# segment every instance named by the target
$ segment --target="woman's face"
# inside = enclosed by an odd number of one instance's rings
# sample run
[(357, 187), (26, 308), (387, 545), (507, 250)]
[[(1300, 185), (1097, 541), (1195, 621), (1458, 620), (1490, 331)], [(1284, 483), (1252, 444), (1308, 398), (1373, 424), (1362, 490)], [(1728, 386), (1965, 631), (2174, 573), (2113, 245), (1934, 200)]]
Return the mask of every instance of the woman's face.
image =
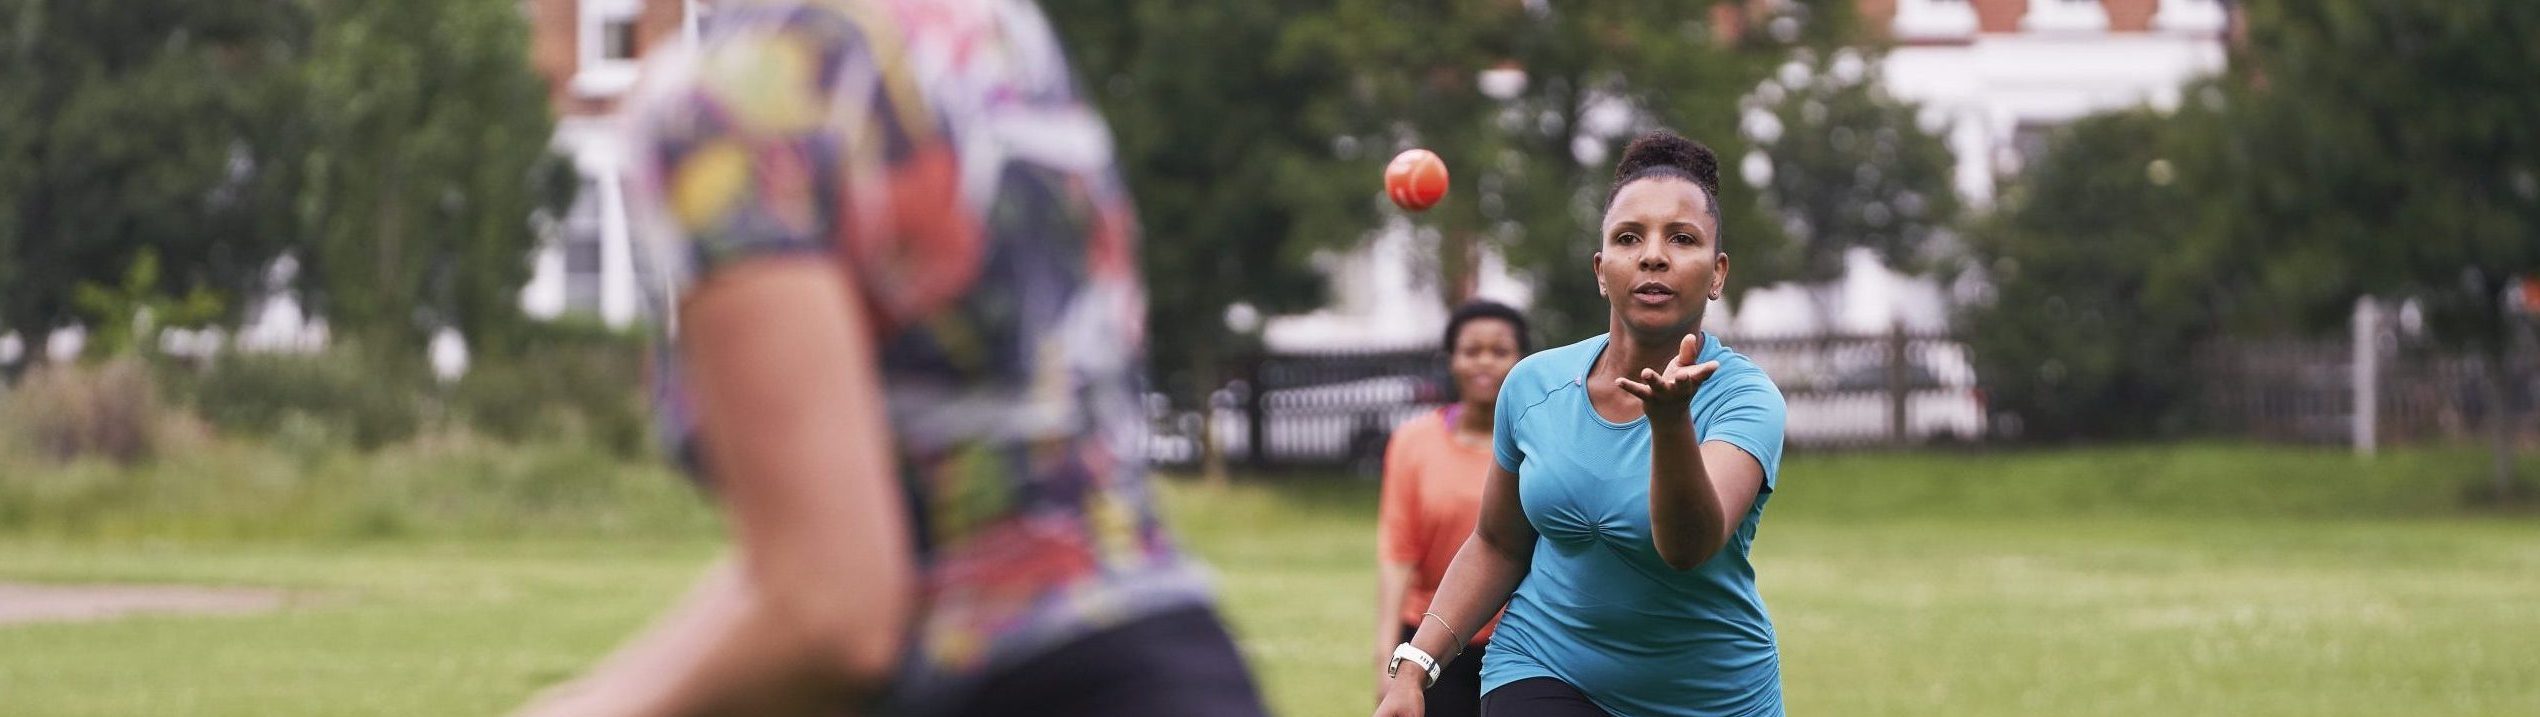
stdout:
[(1728, 256), (1719, 250), (1716, 221), (1701, 189), (1687, 180), (1655, 176), (1626, 184), (1615, 196), (1603, 219), (1600, 249), (1592, 260), (1599, 289), (1611, 306), (1617, 330), (1628, 331), (1635, 336), (1662, 341), (1691, 332), (1699, 327), (1708, 299), (1722, 289), (1728, 269)]
[(1461, 326), (1450, 349), (1450, 373), (1463, 400), (1469, 403), (1489, 404), (1495, 400), (1502, 383), (1517, 361), (1521, 358), (1516, 327), (1507, 321), (1494, 318), (1476, 318), (1468, 321)]

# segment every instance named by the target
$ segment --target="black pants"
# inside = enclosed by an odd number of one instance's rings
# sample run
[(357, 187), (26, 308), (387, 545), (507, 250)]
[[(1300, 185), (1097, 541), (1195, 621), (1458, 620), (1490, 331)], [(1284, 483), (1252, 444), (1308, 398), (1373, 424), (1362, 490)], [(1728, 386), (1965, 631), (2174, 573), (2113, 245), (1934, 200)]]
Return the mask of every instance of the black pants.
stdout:
[(1266, 711), (1233, 641), (1211, 609), (1194, 608), (1157, 615), (1077, 641), (987, 680), (971, 702), (950, 714), (960, 717), (1265, 717)]
[(1482, 699), (1482, 714), (1488, 717), (1612, 717), (1575, 688), (1559, 680), (1547, 677), (1537, 677), (1515, 681), (1494, 690)]
[[(1480, 671), (1485, 642), (1468, 647), (1457, 657), (1444, 666), (1437, 681), (1424, 691), (1424, 714), (1430, 717), (1477, 717), (1482, 713), (1480, 689)], [(1416, 632), (1417, 624), (1403, 627), (1401, 641), (1408, 643)], [(1416, 669), (1407, 663), (1402, 669)]]

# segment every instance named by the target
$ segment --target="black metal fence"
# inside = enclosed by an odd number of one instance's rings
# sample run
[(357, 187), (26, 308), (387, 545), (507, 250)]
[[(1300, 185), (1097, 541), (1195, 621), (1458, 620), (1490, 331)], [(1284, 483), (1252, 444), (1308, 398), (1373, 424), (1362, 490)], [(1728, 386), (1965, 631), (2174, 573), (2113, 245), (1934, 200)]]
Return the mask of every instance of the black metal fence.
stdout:
[[(1384, 445), (1395, 426), (1455, 399), (1442, 353), (1432, 350), (1257, 355), (1233, 362), (1223, 370), (1229, 379), (1205, 398), (1181, 397), (1156, 404), (1149, 458), (1162, 465), (1189, 466), (1203, 460), (1203, 434), (1213, 435), (1228, 464), (1259, 468), (1343, 468), (1371, 474), (1380, 468)], [(1775, 378), (1789, 406), (1788, 444), (1817, 448), (1852, 448), (1980, 441), (1986, 434), (1988, 415), (1963, 344), (1946, 335), (1899, 332), (1889, 334), (1722, 340), (1755, 360)]]
[[(2367, 443), (2371, 445), (2483, 439), (2491, 409), (2504, 408), (2511, 431), (2523, 441), (2535, 441), (2534, 402), (2540, 395), (2540, 356), (2526, 350), (2509, 354), (2512, 380), (2500, 388), (2488, 378), (2484, 357), (2422, 346), (2400, 346), (2386, 341), (2369, 349), (2378, 353), (2361, 373), (2356, 370), (2357, 352), (2349, 339), (2216, 340), (2199, 349), (2192, 364), (2197, 376), (2198, 411), (2208, 429), (2217, 433), (2273, 441), (2318, 444)], [(2363, 396), (2371, 396), (2373, 412), (2361, 418), (2364, 435), (2358, 436), (2358, 410)]]
[[(2496, 388), (2480, 356), (2391, 341), (2384, 333), (2364, 374), (2355, 370), (2359, 356), (2351, 339), (2217, 340), (2199, 347), (2190, 358), (2196, 430), (2209, 435), (2292, 443), (2381, 445), (2484, 439), (2490, 408), (2501, 407), (2517, 440), (2540, 444), (2540, 350), (2513, 351), (2509, 384)], [(1190, 467), (1202, 460), (1204, 427), (1211, 427), (1227, 463), (1256, 469), (1307, 468), (1376, 473), (1393, 427), (1454, 399), (1443, 354), (1432, 350), (1259, 355), (1232, 362), (1223, 371), (1229, 379), (1206, 397), (1156, 401), (1150, 459), (1159, 464)], [(1967, 345), (1948, 334), (1895, 331), (1884, 334), (1722, 339), (1771, 373), (1787, 401), (1786, 445), (1825, 450), (1976, 444), (2001, 436), (1976, 375)], [(2374, 409), (2359, 434), (2358, 397), (2369, 395)]]

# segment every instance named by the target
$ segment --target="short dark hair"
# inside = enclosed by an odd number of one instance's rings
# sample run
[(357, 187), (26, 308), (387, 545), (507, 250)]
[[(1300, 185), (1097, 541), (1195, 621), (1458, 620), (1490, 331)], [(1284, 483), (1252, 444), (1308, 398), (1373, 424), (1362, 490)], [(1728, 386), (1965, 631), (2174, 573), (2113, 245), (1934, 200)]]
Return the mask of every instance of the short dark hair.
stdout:
[(1513, 327), (1520, 355), (1531, 352), (1527, 323), (1520, 311), (1508, 305), (1488, 300), (1473, 300), (1457, 308), (1450, 316), (1444, 334), (1444, 350), (1452, 355), (1461, 331), (1469, 322), (1479, 319), (1495, 319), (1507, 322)]
[(1717, 234), (1724, 219), (1724, 211), (1719, 198), (1719, 170), (1717, 155), (1708, 147), (1664, 129), (1644, 133), (1628, 145), (1616, 167), (1614, 177), (1604, 204), (1608, 210), (1622, 188), (1633, 182), (1651, 178), (1674, 178), (1691, 182), (1703, 192), (1714, 219), (1715, 247), (1719, 246)]

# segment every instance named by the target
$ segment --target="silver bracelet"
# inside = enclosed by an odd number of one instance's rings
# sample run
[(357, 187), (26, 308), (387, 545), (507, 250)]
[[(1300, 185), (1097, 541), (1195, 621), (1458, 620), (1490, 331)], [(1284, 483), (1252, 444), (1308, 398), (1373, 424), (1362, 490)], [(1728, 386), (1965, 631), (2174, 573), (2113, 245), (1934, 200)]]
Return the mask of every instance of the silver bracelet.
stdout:
[(1466, 643), (1453, 626), (1441, 616), (1433, 612), (1424, 612), (1423, 617), (1436, 619), (1441, 626), (1446, 628), (1454, 640), (1451, 644), (1456, 652), (1460, 652), (1464, 647)]

